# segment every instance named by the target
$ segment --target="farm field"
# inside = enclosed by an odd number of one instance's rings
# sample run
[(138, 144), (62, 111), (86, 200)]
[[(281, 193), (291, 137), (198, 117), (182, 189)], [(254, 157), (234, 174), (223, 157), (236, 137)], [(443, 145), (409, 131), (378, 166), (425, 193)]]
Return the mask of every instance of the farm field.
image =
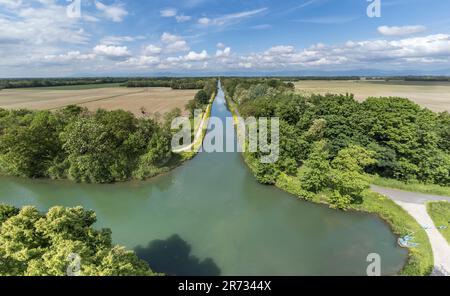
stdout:
[(315, 81), (306, 81), (299, 81), (295, 83), (296, 90), (301, 93), (308, 94), (317, 94), (336, 93), (340, 94), (351, 93), (355, 95), (355, 99), (362, 101), (370, 97), (387, 97), (391, 96), (407, 98), (414, 102), (435, 112), (450, 111), (450, 82), (395, 82), (373, 81), (327, 81), (323, 80)]
[(94, 88), (67, 90), (62, 90), (57, 88), (39, 88), (17, 89), (8, 89), (0, 91), (0, 108), (9, 109), (17, 109), (24, 108), (36, 110), (56, 110), (71, 105), (77, 105), (85, 107), (92, 111), (101, 108), (107, 110), (113, 110), (122, 109), (131, 112), (137, 116), (142, 116), (141, 108), (144, 108), (147, 113), (158, 113), (163, 114), (177, 107), (184, 111), (186, 103), (190, 100), (192, 100), (197, 90), (173, 90), (170, 88), (136, 88), (114, 87)]

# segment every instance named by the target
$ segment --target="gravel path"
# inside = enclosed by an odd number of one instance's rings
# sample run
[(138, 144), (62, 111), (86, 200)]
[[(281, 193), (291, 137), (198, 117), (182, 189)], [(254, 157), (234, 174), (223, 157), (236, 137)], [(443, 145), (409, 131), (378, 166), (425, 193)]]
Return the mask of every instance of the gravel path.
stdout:
[(446, 197), (430, 195), (404, 191), (395, 189), (385, 188), (377, 186), (372, 186), (372, 190), (390, 198), (408, 212), (411, 216), (415, 218), (420, 225), (424, 228), (429, 238), (431, 244), (434, 257), (434, 270), (432, 275), (445, 275), (450, 276), (450, 246), (438, 230), (434, 224), (426, 209), (426, 202), (446, 200), (450, 202), (450, 197)]

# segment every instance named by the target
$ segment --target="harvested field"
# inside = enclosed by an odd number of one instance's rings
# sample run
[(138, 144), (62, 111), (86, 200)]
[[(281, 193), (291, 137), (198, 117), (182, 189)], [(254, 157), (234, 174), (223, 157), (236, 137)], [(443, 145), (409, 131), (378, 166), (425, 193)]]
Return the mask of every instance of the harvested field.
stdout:
[(390, 97), (388, 96), (407, 98), (420, 105), (436, 112), (450, 111), (450, 83), (446, 82), (406, 82), (362, 81), (300, 81), (295, 83), (296, 91), (307, 94), (317, 94), (336, 93), (340, 94), (351, 93), (355, 95), (355, 99), (362, 101), (370, 97)]
[(0, 108), (9, 109), (18, 109), (23, 108), (37, 110), (56, 110), (71, 105), (77, 105), (85, 107), (92, 111), (99, 109), (114, 110), (121, 109), (132, 112), (137, 116), (142, 116), (141, 108), (145, 109), (147, 113), (158, 113), (163, 114), (175, 108), (180, 108), (184, 113), (184, 108), (188, 101), (193, 99), (197, 90), (173, 90), (169, 88), (131, 88), (113, 87), (111, 88), (105, 88), (70, 90), (46, 89), (35, 88), (25, 89), (8, 89), (0, 91)]

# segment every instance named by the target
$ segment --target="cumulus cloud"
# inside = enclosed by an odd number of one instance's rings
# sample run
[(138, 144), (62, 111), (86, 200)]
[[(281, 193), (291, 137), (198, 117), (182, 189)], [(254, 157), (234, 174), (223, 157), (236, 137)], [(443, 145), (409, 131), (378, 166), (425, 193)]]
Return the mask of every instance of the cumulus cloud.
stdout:
[(173, 57), (169, 57), (165, 60), (173, 65), (174, 65), (180, 62), (203, 62), (209, 59), (210, 59), (210, 57), (207, 52), (208, 51), (204, 50), (200, 52), (191, 51), (186, 55), (185, 56)]
[(349, 41), (344, 44), (332, 45), (319, 44), (300, 50), (298, 50), (291, 46), (285, 45), (276, 46), (260, 53), (254, 53), (240, 57), (233, 62), (234, 67), (247, 67), (251, 64), (254, 69), (281, 69), (304, 68), (314, 68), (328, 66), (339, 66), (348, 69), (357, 69), (361, 67), (377, 68), (381, 67), (390, 68), (394, 65), (410, 66), (417, 67), (417, 63), (436, 63), (449, 62), (450, 50), (450, 35), (446, 34), (438, 34), (424, 37), (407, 38), (403, 39), (390, 41), (386, 40), (355, 41)]
[(158, 55), (162, 53), (162, 48), (159, 47), (154, 45), (147, 45), (144, 50), (144, 54), (148, 56), (153, 56)]
[(101, 44), (103, 45), (97, 45), (93, 50), (94, 53), (100, 56), (104, 56), (105, 57), (112, 60), (121, 60), (131, 56), (130, 52), (126, 46), (121, 46), (107, 45)]
[(184, 58), (185, 61), (192, 62), (204, 61), (208, 59), (209, 59), (209, 55), (208, 55), (206, 50), (202, 50), (204, 51), (197, 53), (193, 51), (190, 51)]
[(423, 32), (427, 30), (428, 29), (424, 26), (420, 25), (416, 25), (412, 26), (391, 26), (393, 27), (387, 26), (382, 26), (378, 27), (378, 32), (386, 36), (395, 36), (408, 35)]
[(231, 48), (229, 47), (227, 47), (222, 50), (223, 49), (218, 49), (216, 52), (216, 57), (221, 58), (229, 57), (231, 54)]
[(165, 45), (164, 50), (165, 52), (170, 53), (185, 51), (188, 51), (190, 48), (187, 43), (182, 37), (165, 32), (161, 37), (161, 42)]
[(102, 12), (105, 17), (113, 21), (114, 22), (120, 22), (128, 15), (128, 11), (125, 9), (123, 5), (119, 4), (106, 5), (101, 2), (97, 0), (95, 2), (95, 4), (96, 8)]

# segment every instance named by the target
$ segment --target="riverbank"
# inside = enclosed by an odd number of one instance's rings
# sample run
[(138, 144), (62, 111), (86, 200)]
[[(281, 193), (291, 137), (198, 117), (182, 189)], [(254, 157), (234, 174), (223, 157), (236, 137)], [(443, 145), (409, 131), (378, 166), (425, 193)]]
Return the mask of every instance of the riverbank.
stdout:
[(185, 161), (189, 160), (196, 156), (203, 143), (203, 140), (206, 134), (209, 121), (211, 114), (212, 106), (214, 102), (215, 96), (216, 98), (216, 93), (214, 93), (210, 100), (210, 101), (205, 111), (202, 115), (199, 126), (196, 126), (194, 130), (194, 142), (188, 146), (173, 152), (179, 154), (182, 158)]
[[(392, 199), (392, 200), (406, 211), (419, 223), (426, 233), (430, 241), (433, 253), (434, 261), (433, 275), (445, 275), (450, 274), (450, 246), (445, 239), (440, 233), (437, 227), (440, 224), (434, 223), (427, 211), (427, 203), (443, 200), (450, 201), (450, 197), (442, 197), (404, 191), (376, 186), (372, 186), (372, 190)], [(444, 226), (444, 221), (440, 223)], [(411, 236), (416, 236), (413, 232)], [(449, 225), (446, 221), (445, 225)]]
[[(430, 243), (424, 230), (417, 221), (398, 205), (388, 198), (374, 192), (367, 190), (364, 194), (363, 201), (359, 204), (351, 205), (350, 210), (375, 214), (388, 223), (395, 234), (401, 237), (415, 233), (416, 242), (419, 244), (416, 248), (409, 249), (409, 255), (408, 260), (399, 274), (409, 276), (423, 276), (430, 275), (433, 269), (433, 255)], [(282, 173), (278, 178), (275, 186), (301, 199), (317, 203), (328, 205), (328, 194), (325, 192), (318, 194), (307, 194), (302, 190), (298, 179)], [(226, 95), (225, 98), (229, 109), (233, 116), (235, 123), (237, 123), (237, 119), (239, 115), (236, 104)], [(242, 153), (244, 160), (249, 167), (254, 173), (254, 169), (247, 153)]]

